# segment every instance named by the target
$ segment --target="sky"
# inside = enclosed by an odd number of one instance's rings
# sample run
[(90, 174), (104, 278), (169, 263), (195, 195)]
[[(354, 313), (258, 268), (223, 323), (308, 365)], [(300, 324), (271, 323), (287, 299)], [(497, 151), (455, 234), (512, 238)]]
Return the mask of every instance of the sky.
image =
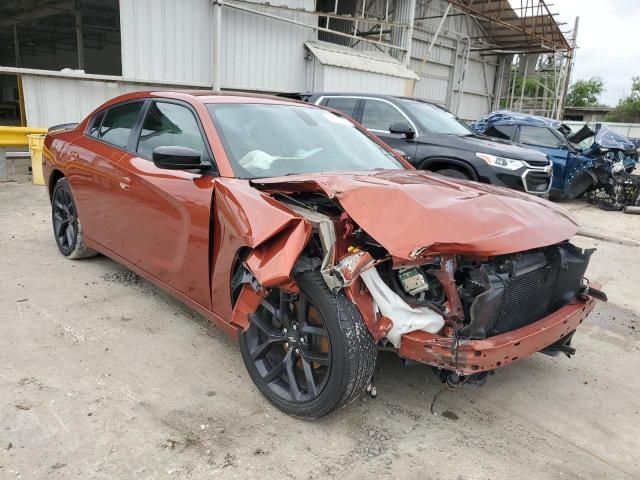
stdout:
[(605, 83), (605, 91), (599, 100), (606, 105), (615, 106), (620, 98), (630, 93), (632, 76), (640, 76), (640, 0), (547, 0), (551, 11), (559, 14), (556, 21), (568, 23), (560, 26), (563, 31), (573, 29), (575, 17), (580, 16), (579, 21), (577, 42), (578, 46), (571, 78), (572, 83), (579, 79), (588, 79), (595, 76), (601, 77)]

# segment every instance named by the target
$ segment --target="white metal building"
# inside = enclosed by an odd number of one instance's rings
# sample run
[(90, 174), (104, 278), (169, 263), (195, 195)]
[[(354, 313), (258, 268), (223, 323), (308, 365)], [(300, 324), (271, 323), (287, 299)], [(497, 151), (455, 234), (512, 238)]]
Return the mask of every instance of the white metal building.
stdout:
[[(476, 119), (499, 107), (509, 93), (513, 109), (517, 71), (529, 63), (534, 71), (541, 55), (570, 58), (571, 47), (542, 0), (513, 8), (507, 0), (278, 0), (158, 0), (25, 0), (0, 6), (0, 124), (19, 123), (34, 127), (77, 121), (105, 100), (126, 91), (165, 88), (217, 88), (275, 93), (318, 91), (377, 93), (414, 96), (442, 105), (467, 120)], [(565, 77), (557, 77), (553, 87), (559, 98), (570, 62), (564, 61)], [(514, 63), (514, 55), (523, 58)]]

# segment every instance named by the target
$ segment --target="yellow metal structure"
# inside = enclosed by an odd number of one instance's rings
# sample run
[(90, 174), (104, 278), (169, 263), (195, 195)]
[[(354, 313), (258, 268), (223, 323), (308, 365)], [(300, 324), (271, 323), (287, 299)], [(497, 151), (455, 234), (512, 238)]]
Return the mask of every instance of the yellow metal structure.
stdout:
[(32, 176), (32, 182), (36, 185), (45, 185), (42, 166), (42, 157), (45, 135), (41, 134), (28, 134), (29, 148), (31, 154)]
[(29, 146), (28, 134), (47, 134), (47, 128), (14, 127), (0, 126), (0, 148), (19, 146)]
[[(9, 177), (7, 165), (7, 152), (16, 147), (30, 147), (32, 158), (33, 182), (39, 185), (44, 185), (42, 170), (42, 145), (44, 136), (47, 132), (47, 128), (38, 128), (16, 127), (0, 126), (0, 182), (8, 181)], [(35, 135), (42, 138), (32, 141), (28, 136)], [(37, 158), (32, 157), (36, 154)]]

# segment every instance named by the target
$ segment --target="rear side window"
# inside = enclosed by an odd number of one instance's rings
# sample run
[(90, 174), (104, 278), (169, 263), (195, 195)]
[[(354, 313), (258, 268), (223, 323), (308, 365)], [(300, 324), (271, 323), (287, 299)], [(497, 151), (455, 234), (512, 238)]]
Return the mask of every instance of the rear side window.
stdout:
[(527, 145), (551, 148), (559, 148), (561, 144), (560, 140), (548, 129), (546, 127), (520, 126), (520, 143)]
[(496, 125), (489, 127), (483, 134), (495, 138), (510, 140), (514, 138), (516, 127), (513, 125)]
[(388, 132), (391, 124), (399, 122), (407, 123), (407, 119), (392, 105), (382, 101), (376, 100), (365, 100), (362, 118), (362, 124), (368, 129)]
[(105, 111), (104, 110), (100, 112), (92, 119), (91, 125), (89, 131), (89, 135), (93, 137), (98, 137), (99, 130), (102, 122), (105, 115)]
[(356, 116), (355, 115), (355, 111), (358, 100), (357, 98), (335, 97), (326, 99), (322, 102), (324, 106), (340, 111), (352, 117)]
[(196, 119), (191, 110), (184, 106), (171, 103), (153, 102), (149, 108), (144, 121), (137, 148), (137, 152), (143, 157), (151, 158), (154, 148), (161, 146), (175, 146), (188, 147), (194, 149), (202, 154), (205, 152), (205, 144)]
[(115, 146), (123, 148), (127, 147), (130, 134), (138, 118), (138, 116), (143, 104), (142, 102), (132, 102), (112, 107), (106, 113), (99, 130), (98, 138)]

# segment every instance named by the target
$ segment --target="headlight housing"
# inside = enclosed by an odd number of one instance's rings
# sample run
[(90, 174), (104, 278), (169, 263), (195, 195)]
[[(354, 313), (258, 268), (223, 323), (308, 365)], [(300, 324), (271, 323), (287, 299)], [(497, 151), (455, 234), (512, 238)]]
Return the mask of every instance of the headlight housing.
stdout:
[(497, 156), (483, 153), (476, 153), (476, 156), (492, 166), (509, 170), (518, 170), (526, 165), (521, 161)]

